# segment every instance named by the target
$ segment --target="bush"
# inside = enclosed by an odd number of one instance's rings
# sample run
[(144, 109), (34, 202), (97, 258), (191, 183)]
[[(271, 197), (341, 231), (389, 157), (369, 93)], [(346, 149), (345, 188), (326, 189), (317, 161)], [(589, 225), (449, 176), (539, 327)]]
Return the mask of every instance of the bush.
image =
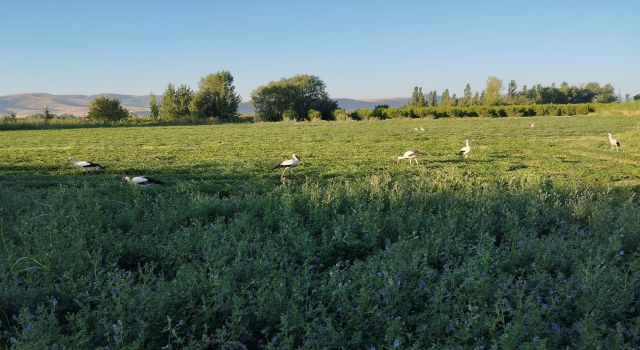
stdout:
[(307, 115), (307, 119), (311, 121), (323, 120), (322, 119), (322, 113), (316, 110), (312, 109), (308, 111)]
[(129, 117), (129, 112), (123, 107), (121, 105), (119, 100), (115, 98), (112, 99), (108, 97), (104, 96), (95, 99), (91, 102), (89, 111), (87, 115), (88, 118), (93, 120), (108, 121), (117, 121), (125, 119)]

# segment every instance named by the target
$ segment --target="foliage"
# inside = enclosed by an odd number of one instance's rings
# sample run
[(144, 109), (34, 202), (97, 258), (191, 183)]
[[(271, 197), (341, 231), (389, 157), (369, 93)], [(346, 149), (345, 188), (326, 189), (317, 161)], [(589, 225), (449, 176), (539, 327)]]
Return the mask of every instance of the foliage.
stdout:
[(118, 121), (129, 117), (128, 111), (122, 106), (117, 98), (110, 98), (107, 96), (101, 96), (91, 101), (87, 115), (87, 118), (98, 121), (110, 121), (108, 122)]
[(640, 94), (637, 94), (633, 96), (633, 99), (636, 101), (640, 100)]
[(333, 114), (334, 120), (341, 121), (345, 121), (350, 119), (349, 113), (343, 109), (337, 109), (333, 111)]
[(182, 84), (176, 89), (174, 85), (170, 83), (165, 90), (162, 99), (160, 107), (160, 117), (167, 119), (175, 119), (187, 116), (190, 114), (189, 108), (193, 97), (193, 91), (186, 85)]
[(423, 107), (427, 106), (427, 101), (426, 103), (425, 97), (422, 91), (422, 87), (417, 87), (416, 85), (413, 90), (411, 98), (407, 105), (410, 107)]
[(501, 95), (503, 81), (494, 76), (492, 76), (487, 79), (486, 86), (484, 92), (483, 104), (488, 106), (500, 104), (502, 102)]
[(307, 120), (314, 121), (321, 120), (322, 118), (322, 113), (316, 110), (312, 109), (310, 111), (309, 109), (307, 116)]
[(235, 91), (235, 87), (233, 84), (233, 77), (229, 71), (220, 71), (214, 74), (211, 74), (201, 79), (198, 91), (192, 99), (190, 108), (193, 114), (200, 117), (217, 117), (228, 120), (237, 116), (237, 111), (241, 98)]
[(330, 99), (324, 83), (319, 77), (311, 75), (298, 75), (290, 78), (284, 78), (278, 81), (273, 81), (265, 86), (258, 87), (251, 95), (252, 103), (255, 107), (256, 113), (262, 119), (268, 121), (275, 121), (282, 120), (286, 110), (294, 110), (297, 120), (303, 120), (307, 119), (309, 110), (313, 109), (319, 111), (322, 115), (322, 119), (331, 119), (333, 110), (338, 109), (337, 102)]
[(157, 102), (157, 100), (155, 94), (151, 93), (150, 96), (150, 113), (151, 117), (156, 118), (158, 118), (160, 115), (160, 108)]
[[(637, 166), (640, 154), (632, 141), (640, 138), (636, 117), (594, 115), (580, 118), (535, 118), (536, 129), (520, 118), (501, 119), (392, 120), (351, 123), (218, 125), (26, 131), (6, 133), (0, 140), (0, 345), (4, 348), (179, 348), (200, 349), (267, 348), (550, 349), (599, 348), (632, 349), (640, 347), (638, 322), (640, 293), (640, 208)], [(279, 175), (268, 170), (293, 151), (308, 160), (297, 169), (298, 177), (279, 184)], [(84, 176), (64, 163), (69, 155), (110, 165), (102, 175)], [(167, 181), (167, 187), (137, 188), (121, 184), (122, 174), (151, 174)], [(429, 153), (419, 167), (393, 163), (394, 157), (418, 144)], [(612, 129), (628, 148), (618, 153), (608, 150), (606, 131)], [(470, 138), (474, 150), (466, 162), (456, 157), (463, 138)], [(411, 132), (423, 125), (429, 132)]]

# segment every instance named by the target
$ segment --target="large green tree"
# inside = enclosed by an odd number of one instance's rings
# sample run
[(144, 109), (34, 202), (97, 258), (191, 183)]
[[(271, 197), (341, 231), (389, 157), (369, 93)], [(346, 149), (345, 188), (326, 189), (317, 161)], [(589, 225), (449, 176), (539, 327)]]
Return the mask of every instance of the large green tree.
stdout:
[(501, 103), (501, 92), (503, 84), (502, 80), (501, 80), (494, 76), (492, 76), (487, 79), (486, 86), (484, 93), (484, 99), (483, 101), (485, 105), (495, 105)]
[(199, 117), (218, 117), (224, 119), (230, 119), (236, 116), (239, 103), (241, 102), (241, 98), (236, 92), (233, 83), (234, 79), (229, 71), (220, 71), (214, 74), (210, 74), (200, 80), (199, 89), (192, 99), (190, 108), (192, 113)]
[(297, 75), (290, 78), (284, 78), (278, 81), (273, 81), (264, 86), (261, 86), (252, 92), (251, 97), (252, 103), (258, 116), (265, 120), (274, 121), (282, 120), (285, 112), (296, 120), (307, 120), (309, 111), (313, 109), (321, 113), (323, 119), (333, 119), (332, 111), (338, 108), (337, 102), (330, 99), (324, 83), (319, 77), (311, 75)]
[(91, 119), (103, 121), (116, 121), (127, 118), (129, 116), (129, 112), (123, 107), (118, 99), (114, 98), (112, 99), (106, 96), (102, 96), (97, 98), (90, 102), (89, 110), (87, 117)]
[(165, 90), (160, 107), (160, 116), (169, 119), (177, 118), (189, 115), (190, 113), (189, 109), (191, 101), (193, 97), (193, 91), (186, 85), (182, 84), (176, 89), (174, 85), (170, 83)]

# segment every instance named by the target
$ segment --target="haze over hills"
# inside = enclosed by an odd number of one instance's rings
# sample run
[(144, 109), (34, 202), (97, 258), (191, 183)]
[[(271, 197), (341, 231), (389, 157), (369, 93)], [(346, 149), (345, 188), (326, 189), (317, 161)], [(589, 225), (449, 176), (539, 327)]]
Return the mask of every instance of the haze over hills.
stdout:
[[(0, 96), (0, 116), (14, 112), (19, 117), (24, 117), (40, 113), (46, 108), (51, 112), (57, 115), (68, 114), (78, 116), (82, 116), (86, 115), (90, 102), (97, 97), (102, 96), (107, 96), (118, 99), (126, 109), (139, 116), (149, 115), (149, 96), (128, 95), (120, 94), (76, 95), (55, 95), (43, 93), (25, 93), (19, 94)], [(352, 110), (360, 108), (373, 108), (377, 105), (387, 104), (391, 107), (400, 107), (408, 102), (409, 98), (399, 98), (366, 99), (362, 100), (345, 98), (339, 98), (335, 99), (340, 107), (346, 110)], [(241, 113), (254, 113), (253, 106), (248, 102), (241, 102), (237, 111)]]

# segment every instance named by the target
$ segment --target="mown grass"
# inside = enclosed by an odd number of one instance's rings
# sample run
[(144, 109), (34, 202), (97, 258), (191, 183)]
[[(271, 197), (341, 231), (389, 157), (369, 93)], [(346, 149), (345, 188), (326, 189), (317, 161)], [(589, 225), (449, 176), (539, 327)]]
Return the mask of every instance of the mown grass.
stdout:
[[(297, 123), (21, 131), (0, 132), (0, 342), (4, 347), (119, 348), (499, 348), (637, 348), (640, 344), (640, 170), (640, 120), (636, 116), (587, 116), (491, 119), (402, 120), (366, 122)], [(271, 167), (295, 151), (306, 161), (283, 185)], [(89, 176), (81, 175), (65, 162), (69, 155), (107, 165), (105, 172)], [(151, 175), (169, 183), (164, 187), (136, 188), (121, 183), (124, 175)], [(419, 166), (394, 163), (395, 157), (410, 148), (428, 153)], [(466, 137), (474, 148), (467, 162), (456, 155)], [(605, 137), (611, 131), (623, 144), (621, 152), (611, 151)]]

